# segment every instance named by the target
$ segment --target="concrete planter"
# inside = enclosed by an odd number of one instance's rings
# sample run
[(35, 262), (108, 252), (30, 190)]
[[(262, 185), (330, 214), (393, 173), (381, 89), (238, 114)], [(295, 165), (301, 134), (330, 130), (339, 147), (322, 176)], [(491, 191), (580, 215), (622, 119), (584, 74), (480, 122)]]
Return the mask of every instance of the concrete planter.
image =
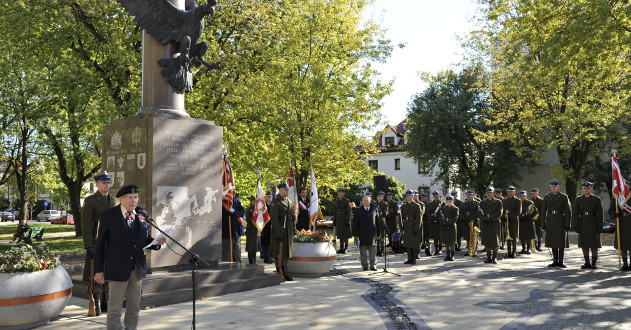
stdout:
[(293, 257), (288, 260), (287, 268), (289, 274), (293, 276), (310, 277), (315, 277), (320, 276), (331, 270), (336, 260), (337, 253), (333, 244), (329, 242), (313, 243), (301, 243), (293, 242)]
[(0, 329), (6, 328), (15, 329), (26, 329), (39, 326), (48, 323), (51, 318), (60, 314), (69, 302), (72, 294), (72, 282), (70, 277), (62, 266), (51, 269), (28, 273), (0, 273), (0, 319)]

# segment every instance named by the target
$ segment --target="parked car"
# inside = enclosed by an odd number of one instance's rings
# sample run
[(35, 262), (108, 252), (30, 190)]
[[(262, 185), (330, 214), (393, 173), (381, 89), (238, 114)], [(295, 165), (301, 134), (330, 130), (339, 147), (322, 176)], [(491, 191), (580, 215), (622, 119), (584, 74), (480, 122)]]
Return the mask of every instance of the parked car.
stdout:
[(11, 212), (16, 218), (17, 220), (20, 215), (20, 211), (18, 210), (12, 210), (8, 212)]
[(68, 213), (62, 212), (63, 213), (61, 217), (60, 218), (51, 220), (51, 224), (63, 224), (74, 225), (74, 219), (73, 215)]
[(0, 221), (4, 222), (7, 221), (15, 221), (16, 217), (10, 212), (6, 211), (2, 211), (1, 213), (0, 211)]
[(57, 210), (44, 210), (37, 215), (37, 220), (40, 221), (52, 221), (53, 219), (57, 219), (61, 218), (61, 212)]
[(604, 220), (603, 233), (615, 233), (616, 231), (616, 220), (614, 219), (606, 219)]

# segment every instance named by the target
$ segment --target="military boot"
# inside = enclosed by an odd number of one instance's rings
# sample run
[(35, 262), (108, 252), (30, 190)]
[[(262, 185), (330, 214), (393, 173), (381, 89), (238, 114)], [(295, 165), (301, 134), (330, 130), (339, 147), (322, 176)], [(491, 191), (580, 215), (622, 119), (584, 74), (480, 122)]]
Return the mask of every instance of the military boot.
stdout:
[(450, 251), (451, 253), (450, 252), (450, 257), (449, 261), (455, 261), (454, 255), (455, 257), (455, 251)]
[(412, 254), (412, 250), (411, 248), (407, 248), (407, 254), (408, 258), (406, 262), (403, 263), (406, 264), (412, 264), (412, 258), (413, 258)]
[(530, 255), (532, 253), (531, 250), (531, 243), (529, 240), (526, 244), (526, 249), (525, 254)]
[(427, 242), (425, 244), (425, 253), (427, 256), (431, 256), (432, 254), (430, 248), (430, 244), (431, 243)]
[(521, 250), (519, 253), (520, 254), (526, 254), (526, 244), (525, 242), (521, 242), (522, 249)]
[(540, 252), (542, 251), (541, 246), (541, 238), (538, 238), (537, 241), (536, 245), (536, 249), (539, 253)]
[(287, 267), (285, 266), (283, 266), (282, 268), (283, 274), (283, 278), (284, 276), (285, 281), (293, 281), (293, 277), (290, 276), (287, 271)]
[(629, 271), (630, 269), (630, 268), (627, 262), (627, 258), (622, 258), (623, 264), (621, 268), (620, 267), (620, 271)]
[(584, 257), (585, 263), (579, 268), (584, 269), (588, 269), (592, 268), (592, 264), (591, 266), (589, 259), (589, 255), (588, 254), (584, 254)]
[(558, 265), (558, 258), (559, 252), (558, 254), (558, 249), (552, 249), (553, 259), (553, 260), (552, 264), (549, 264), (548, 267), (554, 267)]
[(411, 262), (410, 264), (415, 265), (416, 263), (416, 258), (417, 260), (416, 256), (417, 256), (419, 251), (416, 249), (412, 249)]
[(101, 298), (99, 293), (93, 293), (93, 297), (95, 304), (95, 316), (97, 316), (101, 315)]
[(492, 263), (491, 252), (492, 251), (487, 251), (486, 253), (487, 255), (487, 259), (483, 262), (486, 263)]
[(598, 269), (597, 265), (596, 262), (597, 264), (597, 259), (598, 259), (597, 255), (593, 255), (592, 258), (591, 268), (594, 269)]
[(497, 264), (497, 253), (498, 252), (494, 251), (492, 253), (492, 264)]
[(563, 263), (564, 255), (564, 249), (558, 249), (558, 262), (557, 267), (564, 268), (568, 267)]
[(459, 239), (456, 245), (455, 250), (456, 251), (461, 251), (461, 240)]
[(101, 311), (106, 313), (108, 309), (109, 292), (103, 292), (102, 294)]
[(446, 250), (446, 257), (442, 260), (445, 261), (450, 261), (450, 255), (451, 251), (450, 250)]

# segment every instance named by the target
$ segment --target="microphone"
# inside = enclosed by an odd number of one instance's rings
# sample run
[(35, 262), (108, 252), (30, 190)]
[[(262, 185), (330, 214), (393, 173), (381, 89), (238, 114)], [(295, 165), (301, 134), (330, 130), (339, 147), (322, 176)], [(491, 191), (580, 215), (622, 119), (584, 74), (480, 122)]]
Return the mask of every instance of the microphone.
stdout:
[(147, 219), (145, 220), (151, 222), (155, 220), (142, 208), (143, 207), (138, 206), (135, 208), (135, 212), (140, 215), (141, 215)]

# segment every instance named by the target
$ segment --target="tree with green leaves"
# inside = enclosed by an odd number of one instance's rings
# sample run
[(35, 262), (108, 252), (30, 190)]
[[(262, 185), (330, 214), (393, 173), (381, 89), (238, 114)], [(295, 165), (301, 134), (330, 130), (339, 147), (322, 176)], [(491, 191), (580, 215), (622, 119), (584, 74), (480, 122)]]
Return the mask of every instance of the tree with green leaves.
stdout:
[(405, 149), (408, 155), (416, 160), (427, 159), (430, 168), (437, 168), (434, 183), (442, 182), (446, 187), (455, 186), (465, 188), (474, 188), (479, 194), (488, 186), (504, 187), (518, 178), (518, 166), (524, 165), (524, 161), (513, 152), (507, 142), (481, 142), (476, 138), (476, 134), (486, 135), (498, 128), (485, 123), (484, 113), (487, 109), (486, 95), (478, 90), (477, 85), (484, 83), (485, 73), (480, 66), (472, 66), (457, 72), (451, 70), (443, 71), (433, 76), (424, 75), (429, 85), (426, 89), (415, 96), (408, 107), (408, 134)]
[[(610, 151), (597, 149), (605, 141), (610, 130), (619, 128), (618, 122), (629, 116), (629, 76), (631, 66), (628, 60), (631, 51), (630, 34), (631, 5), (626, 2), (603, 0), (581, 0), (565, 2), (550, 0), (533, 1), (483, 0), (483, 25), (471, 35), (468, 45), (474, 62), (482, 61), (492, 72), (484, 91), (490, 95), (489, 106), (485, 111), (489, 124), (501, 128), (492, 134), (479, 137), (481, 141), (509, 141), (517, 153), (537, 161), (544, 157), (547, 150), (554, 149), (558, 153), (560, 166), (554, 173), (566, 182), (566, 191), (573, 201), (577, 193), (577, 184), (581, 178), (590, 154), (605, 154)], [(532, 144), (538, 152), (532, 152)]]

